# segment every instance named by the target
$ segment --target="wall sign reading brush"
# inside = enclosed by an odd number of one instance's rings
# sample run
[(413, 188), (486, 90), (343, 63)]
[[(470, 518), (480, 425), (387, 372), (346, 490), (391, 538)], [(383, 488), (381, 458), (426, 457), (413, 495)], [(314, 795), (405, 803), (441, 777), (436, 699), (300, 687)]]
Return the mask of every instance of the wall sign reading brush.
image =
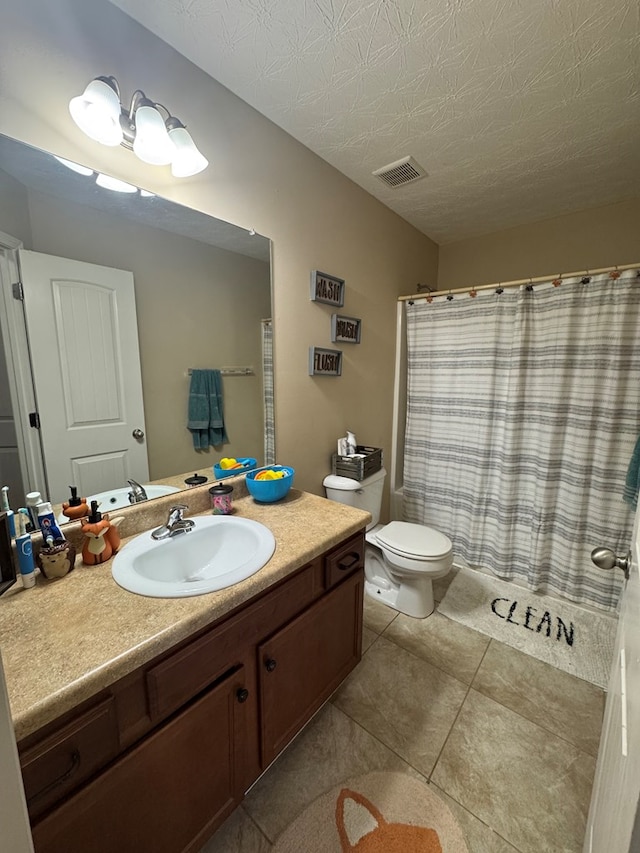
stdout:
[(359, 344), (361, 339), (361, 319), (332, 314), (331, 319), (331, 341), (334, 343), (352, 343)]

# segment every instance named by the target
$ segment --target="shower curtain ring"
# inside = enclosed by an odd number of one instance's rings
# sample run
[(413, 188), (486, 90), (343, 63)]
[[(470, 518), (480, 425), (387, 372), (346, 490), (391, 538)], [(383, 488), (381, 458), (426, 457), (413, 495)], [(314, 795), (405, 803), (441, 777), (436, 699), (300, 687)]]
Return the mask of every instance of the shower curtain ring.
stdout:
[(504, 288), (502, 287), (500, 283), (499, 283), (495, 291), (496, 294), (499, 295), (503, 293), (504, 292)]
[(613, 280), (617, 280), (620, 276), (621, 275), (618, 269), (617, 264), (614, 269), (614, 270), (609, 273), (609, 277)]
[(477, 296), (477, 292), (475, 288), (476, 287), (472, 287), (469, 293), (469, 295), (471, 298), (475, 298)]
[(559, 287), (562, 283), (562, 274), (559, 274), (558, 278), (554, 279), (552, 283), (554, 287)]
[(526, 291), (529, 292), (533, 292), (534, 289), (532, 279), (530, 276), (529, 284), (526, 287)]
[(451, 301), (455, 298), (454, 297), (450, 290), (446, 298), (448, 300), (446, 301)]
[(589, 276), (589, 271), (587, 268), (586, 272), (586, 276), (585, 274), (581, 279), (581, 283), (586, 285), (590, 283), (591, 279), (590, 274)]

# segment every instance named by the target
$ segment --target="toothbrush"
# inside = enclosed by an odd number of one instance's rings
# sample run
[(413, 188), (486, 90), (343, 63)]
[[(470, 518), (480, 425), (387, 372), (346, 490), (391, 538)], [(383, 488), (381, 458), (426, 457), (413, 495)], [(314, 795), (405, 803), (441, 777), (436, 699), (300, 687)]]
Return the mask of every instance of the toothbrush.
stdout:
[(16, 533), (14, 514), (9, 505), (8, 495), (9, 487), (5, 485), (1, 490), (2, 494), (1, 501), (1, 507), (7, 514), (10, 532), (10, 536), (15, 537)]

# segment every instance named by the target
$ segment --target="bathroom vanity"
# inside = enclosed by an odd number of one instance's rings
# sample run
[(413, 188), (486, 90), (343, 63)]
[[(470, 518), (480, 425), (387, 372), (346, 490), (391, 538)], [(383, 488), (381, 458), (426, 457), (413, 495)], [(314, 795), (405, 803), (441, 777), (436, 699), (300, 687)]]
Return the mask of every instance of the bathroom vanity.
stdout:
[[(31, 653), (39, 659), (32, 672), (16, 669), (14, 656), (3, 651), (9, 664), (7, 678), (36, 853), (62, 853), (141, 850), (170, 853), (197, 851), (243, 798), (245, 792), (333, 692), (360, 659), (361, 649), (365, 513), (293, 490), (288, 499), (275, 505), (258, 505), (249, 497), (236, 501), (236, 512), (267, 524), (276, 536), (276, 554), (258, 574), (227, 590), (183, 600), (150, 599), (121, 590), (111, 579), (109, 566), (79, 567), (64, 579), (40, 584), (32, 601), (27, 590), (14, 595), (0, 621), (4, 632), (8, 620), (24, 626), (27, 607), (40, 629), (60, 621), (61, 638), (32, 637), (40, 643)], [(64, 654), (65, 645), (72, 637), (76, 647)], [(36, 684), (40, 669), (49, 686)]]

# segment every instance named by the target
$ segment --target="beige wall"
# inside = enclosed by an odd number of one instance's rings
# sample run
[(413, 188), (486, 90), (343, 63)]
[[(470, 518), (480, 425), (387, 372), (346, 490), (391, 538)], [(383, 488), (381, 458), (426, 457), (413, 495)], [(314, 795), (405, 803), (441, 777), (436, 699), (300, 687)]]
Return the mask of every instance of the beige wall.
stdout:
[(439, 253), (438, 289), (445, 289), (584, 270), (640, 262), (640, 197), (616, 204), (599, 207), (497, 232), (480, 237), (442, 246)]
[[(134, 274), (148, 453), (151, 480), (209, 466), (223, 455), (263, 455), (263, 425), (260, 318), (270, 316), (271, 306), (269, 264), (79, 205), (36, 192), (28, 192), (34, 250), (130, 271)], [(219, 367), (225, 365), (252, 365), (257, 373), (250, 377), (227, 377), (223, 379), (225, 422), (230, 441), (217, 451), (195, 452), (187, 427), (188, 367)]]
[[(0, 132), (118, 176), (167, 197), (273, 238), (273, 253), (276, 422), (278, 460), (296, 466), (298, 487), (319, 493), (336, 438), (349, 428), (362, 440), (390, 452), (396, 295), (413, 292), (418, 281), (436, 284), (437, 246), (255, 111), (104, 0), (25, 0), (4, 10), (0, 42)], [(168, 169), (147, 166), (123, 149), (107, 149), (85, 138), (69, 119), (67, 102), (98, 74), (115, 74), (127, 98), (136, 87), (169, 106), (188, 126), (212, 165), (201, 175), (181, 182), (171, 178)], [(362, 345), (345, 347), (342, 378), (312, 378), (307, 375), (308, 346), (330, 346), (330, 308), (309, 302), (309, 275), (313, 268), (346, 278), (345, 314), (362, 318)]]
[(24, 186), (9, 175), (0, 169), (0, 231), (22, 240), (25, 248), (31, 248), (31, 226), (29, 216), (27, 191)]

